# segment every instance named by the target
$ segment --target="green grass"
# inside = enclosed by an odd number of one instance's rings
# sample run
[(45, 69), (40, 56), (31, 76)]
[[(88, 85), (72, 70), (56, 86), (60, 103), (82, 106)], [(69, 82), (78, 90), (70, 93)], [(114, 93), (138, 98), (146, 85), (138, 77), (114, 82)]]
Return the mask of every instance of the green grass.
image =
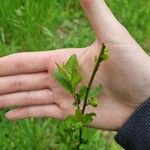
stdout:
[[(81, 9), (78, 1), (69, 0), (12, 0), (0, 0), (0, 56), (22, 51), (38, 51), (54, 49), (65, 47), (83, 47), (88, 45), (94, 41), (94, 35), (88, 22)], [(59, 121), (51, 119), (32, 119), (14, 122), (10, 122), (4, 118), (4, 111), (8, 110), (4, 110), (0, 112), (0, 150), (64, 150), (68, 149), (62, 144), (61, 133), (63, 124)], [(132, 1), (130, 0), (109, 0), (108, 4), (114, 13), (120, 21), (124, 25), (143, 48), (145, 51), (150, 52), (150, 28), (149, 24), (150, 20), (150, 1), (144, 0), (141, 1), (137, 0)], [(117, 150), (122, 149), (113, 141), (113, 135), (108, 133), (92, 129), (86, 129), (85, 134), (91, 138), (91, 144), (87, 144), (86, 150)]]

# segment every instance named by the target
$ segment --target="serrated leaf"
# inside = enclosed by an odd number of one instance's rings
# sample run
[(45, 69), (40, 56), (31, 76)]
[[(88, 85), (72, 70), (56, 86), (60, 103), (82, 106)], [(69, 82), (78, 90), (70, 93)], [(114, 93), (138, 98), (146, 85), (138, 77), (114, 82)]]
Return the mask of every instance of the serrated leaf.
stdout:
[(77, 57), (75, 54), (71, 56), (67, 62), (65, 66), (65, 67), (67, 71), (70, 75), (71, 77), (70, 81), (72, 86), (72, 90), (75, 91), (76, 89), (76, 88), (81, 80), (81, 76), (79, 72), (78, 65)]
[(84, 86), (80, 88), (79, 92), (79, 96), (82, 101), (85, 97), (86, 92), (87, 90), (87, 88), (88, 87)]
[(83, 119), (84, 125), (87, 125), (91, 123), (96, 115), (95, 113), (89, 113), (85, 114)]
[[(56, 79), (60, 82), (58, 83), (61, 83), (62, 86), (70, 92), (73, 93), (75, 93), (75, 91), (78, 85), (81, 80), (81, 74), (80, 76), (78, 69), (79, 71), (78, 66), (77, 57), (76, 55), (72, 55), (69, 59), (65, 65), (64, 63), (61, 67), (59, 64), (55, 64), (57, 65), (57, 70), (55, 74), (54, 74)], [(67, 86), (66, 84), (67, 82)], [(64, 81), (61, 81), (62, 80)]]
[(69, 59), (66, 64), (66, 66), (65, 64), (66, 69), (71, 70), (71, 73), (73, 69), (74, 70), (76, 71), (78, 67), (78, 64), (77, 57), (74, 53)]
[(59, 71), (63, 74), (64, 74), (65, 77), (66, 73), (64, 67), (63, 67), (56, 63), (58, 70)]
[(75, 113), (75, 117), (78, 122), (82, 121), (80, 122), (82, 122), (83, 115), (81, 110), (78, 108), (77, 108)]
[(63, 66), (60, 66), (60, 65), (56, 63), (57, 67), (57, 69), (61, 74), (63, 77), (64, 78), (69, 81), (70, 81), (71, 77), (70, 75), (65, 68), (63, 64)]
[(88, 115), (95, 117), (96, 115), (96, 113), (88, 113)]
[(89, 97), (91, 98), (92, 97), (96, 97), (100, 95), (102, 91), (102, 87), (101, 86), (97, 86), (99, 87), (91, 88), (89, 92)]
[(81, 78), (80, 74), (76, 74), (73, 78), (72, 76), (72, 82), (71, 80), (73, 92), (74, 91), (76, 90), (76, 88), (81, 80)]
[(96, 115), (97, 114), (93, 113), (82, 114), (81, 110), (77, 109), (75, 113), (75, 115), (70, 115), (66, 118), (65, 122), (67, 131), (69, 129), (71, 131), (75, 131), (75, 130), (80, 128), (91, 123)]
[[(90, 89), (88, 97), (90, 98), (99, 96), (100, 95), (102, 91), (102, 87), (100, 86), (93, 88)], [(82, 101), (85, 97), (87, 91), (87, 87), (85, 86), (84, 86), (80, 88), (79, 92), (79, 96)]]
[(76, 122), (78, 123), (74, 124), (74, 128), (75, 130), (79, 129), (83, 127), (83, 123), (81, 122)]
[(73, 127), (76, 122), (75, 116), (74, 115), (70, 115), (66, 118), (65, 122), (67, 130), (68, 129), (73, 129)]
[(94, 107), (97, 107), (98, 105), (98, 99), (94, 97), (92, 97), (88, 99), (88, 105), (90, 105)]
[(74, 131), (81, 128), (82, 126), (83, 128), (82, 117), (82, 113), (81, 113), (78, 111), (77, 110), (75, 115), (69, 115), (66, 119), (65, 121), (66, 125), (66, 129), (68, 130), (69, 128), (70, 131)]
[(59, 70), (55, 71), (54, 75), (57, 81), (67, 90), (71, 93), (73, 92), (72, 89), (72, 87), (69, 81), (65, 79), (63, 74), (59, 71), (57, 71)]

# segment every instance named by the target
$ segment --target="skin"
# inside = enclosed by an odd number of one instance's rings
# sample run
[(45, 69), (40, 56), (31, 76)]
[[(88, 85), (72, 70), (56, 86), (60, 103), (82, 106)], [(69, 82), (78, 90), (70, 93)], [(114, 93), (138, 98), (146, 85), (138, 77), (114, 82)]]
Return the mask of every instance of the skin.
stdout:
[(72, 54), (76, 54), (78, 58), (81, 73), (84, 77), (83, 83), (87, 84), (93, 68), (94, 59), (100, 50), (103, 42), (109, 50), (109, 60), (102, 63), (92, 86), (100, 84), (103, 86), (103, 92), (99, 99), (99, 106), (95, 108), (88, 107), (86, 111), (89, 112), (93, 111), (97, 113), (97, 116), (91, 125), (91, 127), (110, 130), (118, 130), (135, 110), (136, 108), (150, 96), (150, 58), (135, 41), (121, 24), (115, 18), (103, 0), (81, 0), (81, 4), (95, 32), (97, 40), (90, 46), (86, 47), (87, 48), (64, 49), (46, 52), (41, 52), (19, 53), (0, 58), (0, 109), (16, 106), (6, 114), (6, 117), (11, 120), (15, 120), (33, 117), (49, 117), (63, 119), (69, 114), (73, 113), (74, 109), (72, 105), (73, 99), (58, 83), (54, 78), (53, 74), (56, 69), (56, 62), (60, 64), (66, 61)]

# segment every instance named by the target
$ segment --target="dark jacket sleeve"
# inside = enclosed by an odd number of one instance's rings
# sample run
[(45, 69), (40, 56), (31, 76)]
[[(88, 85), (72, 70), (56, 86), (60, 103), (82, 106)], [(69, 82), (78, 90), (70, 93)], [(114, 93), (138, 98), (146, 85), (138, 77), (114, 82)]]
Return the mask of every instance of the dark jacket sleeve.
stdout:
[(120, 145), (126, 150), (150, 150), (150, 98), (147, 100), (137, 108), (137, 109), (130, 117), (127, 121), (120, 129), (115, 137), (116, 142)]

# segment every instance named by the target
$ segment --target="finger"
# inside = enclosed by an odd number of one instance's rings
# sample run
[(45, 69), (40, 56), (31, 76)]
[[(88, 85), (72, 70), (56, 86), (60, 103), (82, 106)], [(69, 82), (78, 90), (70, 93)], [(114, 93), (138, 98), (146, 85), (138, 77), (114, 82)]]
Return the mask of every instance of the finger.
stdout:
[(50, 58), (49, 57), (49, 53), (47, 52), (30, 52), (28, 53), (20, 53), (14, 54), (4, 57), (0, 58), (0, 76), (12, 75), (16, 74), (25, 73), (30, 73), (46, 71), (48, 67), (48, 62)]
[(7, 114), (6, 112), (6, 117), (11, 120), (16, 120), (28, 118), (33, 117), (50, 117), (59, 119), (63, 119), (65, 117), (65, 113), (61, 111), (61, 110), (57, 105), (53, 104), (53, 105), (37, 106), (26, 107), (22, 108), (18, 108), (8, 112)]
[[(22, 106), (37, 105), (41, 105), (41, 104), (43, 105), (55, 103), (56, 98), (55, 97), (55, 96), (52, 91), (51, 91), (47, 89), (43, 90), (41, 90), (28, 92), (24, 92), (9, 94), (1, 96), (0, 97), (0, 108), (5, 108), (15, 106)], [(59, 100), (58, 95), (57, 97), (57, 103)]]
[(49, 74), (45, 72), (41, 73), (27, 74), (22, 75), (18, 75), (3, 77), (0, 78), (0, 94), (6, 94), (14, 92), (26, 91), (35, 90), (46, 89), (50, 83), (52, 79), (51, 78)]
[(114, 16), (110, 10), (107, 6), (104, 0), (80, 0), (83, 8), (92, 25), (94, 30), (95, 30), (97, 37), (99, 41), (106, 44), (109, 43), (117, 43), (122, 42), (123, 39), (126, 42), (131, 42), (129, 41), (133, 39), (131, 37), (129, 34), (126, 30), (118, 21)]

